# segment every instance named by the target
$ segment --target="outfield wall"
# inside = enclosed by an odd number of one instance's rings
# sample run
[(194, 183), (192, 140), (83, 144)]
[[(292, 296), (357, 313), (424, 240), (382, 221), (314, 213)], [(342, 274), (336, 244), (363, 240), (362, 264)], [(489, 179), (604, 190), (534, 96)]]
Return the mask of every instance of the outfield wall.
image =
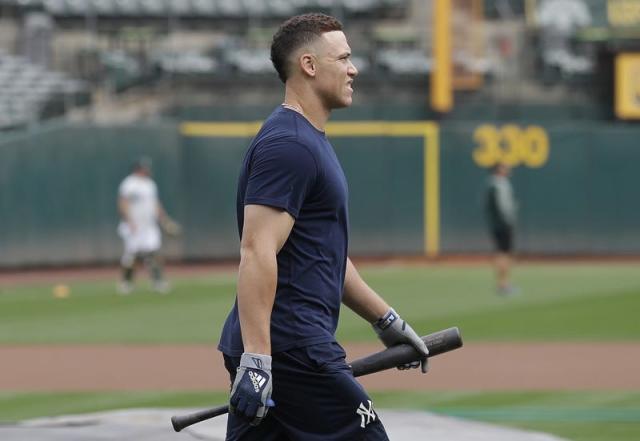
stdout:
[[(640, 179), (635, 169), (640, 160), (640, 127), (631, 125), (496, 125), (480, 123), (443, 123), (430, 137), (408, 130), (406, 125), (374, 136), (364, 132), (329, 134), (350, 182), (351, 248), (353, 254), (424, 254), (429, 246), (441, 253), (483, 252), (490, 250), (483, 219), (483, 190), (487, 177), (486, 167), (499, 158), (515, 165), (513, 182), (521, 204), (518, 249), (524, 253), (572, 254), (577, 253), (640, 253), (640, 206), (636, 203)], [(200, 259), (236, 257), (238, 244), (234, 205), (237, 172), (251, 133), (196, 135), (182, 131), (177, 123), (158, 123), (121, 127), (51, 125), (35, 130), (4, 137), (0, 143), (0, 266), (113, 262), (119, 258), (121, 246), (115, 232), (117, 223), (116, 200), (118, 182), (126, 175), (133, 159), (142, 154), (152, 156), (160, 193), (168, 210), (185, 226), (185, 235), (180, 239), (166, 242), (170, 258)], [(426, 161), (428, 137), (434, 142), (439, 154)], [(376, 123), (361, 130), (379, 130), (385, 123)], [(430, 228), (432, 239), (425, 238)]]

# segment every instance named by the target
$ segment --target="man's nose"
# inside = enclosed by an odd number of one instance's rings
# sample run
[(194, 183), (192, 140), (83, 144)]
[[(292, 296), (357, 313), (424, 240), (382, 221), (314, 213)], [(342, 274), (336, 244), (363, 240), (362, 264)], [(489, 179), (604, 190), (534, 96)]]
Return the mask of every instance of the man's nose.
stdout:
[(350, 63), (348, 74), (351, 76), (357, 76), (359, 72), (355, 65), (351, 62)]

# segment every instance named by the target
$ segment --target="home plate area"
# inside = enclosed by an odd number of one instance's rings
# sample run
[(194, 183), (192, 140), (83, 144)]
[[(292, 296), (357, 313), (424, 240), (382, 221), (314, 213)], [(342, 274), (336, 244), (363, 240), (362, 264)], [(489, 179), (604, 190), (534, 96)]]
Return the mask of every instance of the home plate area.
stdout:
[[(180, 415), (194, 411), (194, 409), (131, 409), (87, 414), (35, 419), (9, 425), (0, 425), (0, 439), (4, 441), (124, 441), (182, 441), (196, 440), (223, 441), (225, 433), (226, 415), (196, 424), (178, 433), (174, 432), (169, 418), (174, 415)], [(462, 419), (432, 414), (427, 412), (386, 410), (378, 410), (391, 440), (396, 441), (418, 440), (433, 441), (567, 441), (557, 437), (543, 433), (526, 431)]]

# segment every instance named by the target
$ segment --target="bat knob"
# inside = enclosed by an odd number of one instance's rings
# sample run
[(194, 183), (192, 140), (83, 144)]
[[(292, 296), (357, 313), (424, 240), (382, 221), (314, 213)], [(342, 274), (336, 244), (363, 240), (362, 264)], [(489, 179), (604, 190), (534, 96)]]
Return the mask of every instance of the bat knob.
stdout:
[(175, 432), (179, 432), (183, 429), (182, 428), (179, 423), (178, 418), (177, 416), (172, 416), (171, 418), (171, 422), (174, 430)]

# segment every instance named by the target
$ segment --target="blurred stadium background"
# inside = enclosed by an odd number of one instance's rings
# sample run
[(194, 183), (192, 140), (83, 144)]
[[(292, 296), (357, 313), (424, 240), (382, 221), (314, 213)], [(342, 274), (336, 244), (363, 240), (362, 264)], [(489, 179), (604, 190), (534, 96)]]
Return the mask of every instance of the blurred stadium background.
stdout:
[[(115, 189), (134, 158), (144, 152), (155, 160), (157, 182), (170, 211), (184, 224), (186, 236), (169, 251), (170, 258), (186, 260), (236, 257), (237, 248), (233, 205), (237, 164), (255, 127), (241, 123), (261, 120), (283, 97), (267, 55), (273, 29), (289, 14), (321, 9), (345, 20), (360, 73), (354, 107), (334, 114), (344, 124), (332, 138), (350, 179), (352, 199), (352, 251), (360, 255), (477, 253), (489, 249), (482, 218), (482, 191), (487, 167), (502, 159), (516, 167), (514, 182), (520, 202), (519, 251), (530, 254), (638, 254), (640, 250), (640, 211), (636, 206), (638, 181), (636, 173), (639, 105), (637, 2), (626, 0), (580, 0), (554, 1), (460, 0), (440, 3), (402, 0), (262, 0), (142, 1), (89, 0), (1, 1), (0, 107), (3, 227), (0, 266), (103, 263), (115, 262), (121, 249), (113, 234), (117, 213), (113, 208)], [(348, 122), (361, 121), (434, 121), (430, 129), (396, 126), (359, 128)]]
[[(267, 55), (273, 30), (288, 16), (307, 11), (329, 12), (343, 20), (360, 74), (355, 83), (354, 107), (335, 112), (327, 131), (348, 175), (351, 201), (351, 253), (358, 258), (398, 259), (393, 266), (364, 266), (375, 287), (394, 298), (425, 332), (459, 324), (467, 341), (628, 342), (632, 356), (640, 358), (640, 326), (635, 318), (640, 302), (637, 258), (640, 254), (640, 208), (638, 202), (640, 145), (640, 0), (0, 0), (0, 345), (35, 344), (208, 344), (213, 348), (222, 316), (233, 299), (233, 270), (213, 267), (238, 259), (234, 190), (240, 159), (259, 123), (282, 99), (282, 90)], [(632, 386), (605, 391), (519, 391), (379, 393), (381, 405), (422, 409), (546, 430), (573, 440), (640, 440), (640, 391)], [(216, 276), (170, 270), (176, 289), (168, 299), (145, 294), (126, 299), (115, 297), (113, 287), (122, 246), (116, 234), (116, 189), (135, 157), (152, 156), (160, 195), (169, 212), (184, 226), (184, 236), (165, 242), (167, 260), (180, 265), (202, 264)], [(488, 168), (502, 160), (514, 167), (513, 183), (520, 204), (516, 251), (524, 259), (514, 275), (524, 294), (506, 302), (495, 297), (485, 256), (491, 251), (483, 216), (483, 194)], [(126, 398), (114, 392), (70, 393), (24, 390), (6, 385), (0, 397), (3, 420), (124, 407), (211, 405), (225, 394), (149, 393)], [(339, 338), (346, 342), (373, 340), (370, 332), (346, 313)], [(66, 287), (68, 295), (51, 297), (54, 286)], [(531, 263), (533, 257), (549, 258), (545, 264)], [(464, 265), (446, 263), (463, 256)], [(629, 363), (614, 359), (599, 363)]]

